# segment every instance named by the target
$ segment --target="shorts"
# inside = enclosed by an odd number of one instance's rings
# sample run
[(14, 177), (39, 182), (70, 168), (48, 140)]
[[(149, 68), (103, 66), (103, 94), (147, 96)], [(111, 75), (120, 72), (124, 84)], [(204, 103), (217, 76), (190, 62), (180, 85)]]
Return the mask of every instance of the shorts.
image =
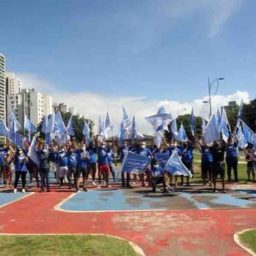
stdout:
[(107, 164), (98, 164), (98, 174), (100, 175), (104, 174), (108, 174), (109, 176), (110, 168), (109, 170), (109, 165)]
[(251, 162), (247, 162), (247, 173), (250, 174), (250, 173), (254, 174), (255, 173), (255, 169), (254, 162), (250, 161)]
[(89, 170), (90, 172), (89, 168), (78, 167), (76, 171), (76, 178), (80, 178), (80, 177), (82, 173), (83, 178), (86, 178), (89, 174)]
[(213, 175), (215, 178), (219, 176), (223, 179), (225, 178), (225, 163), (223, 162), (216, 162), (215, 164), (214, 162), (213, 171)]
[(203, 176), (212, 175), (213, 171), (213, 163), (211, 162), (202, 162), (201, 168), (202, 166), (202, 172)]
[(57, 173), (58, 171), (58, 177), (60, 178), (64, 178), (68, 171), (68, 167), (66, 166), (62, 167), (59, 167)]

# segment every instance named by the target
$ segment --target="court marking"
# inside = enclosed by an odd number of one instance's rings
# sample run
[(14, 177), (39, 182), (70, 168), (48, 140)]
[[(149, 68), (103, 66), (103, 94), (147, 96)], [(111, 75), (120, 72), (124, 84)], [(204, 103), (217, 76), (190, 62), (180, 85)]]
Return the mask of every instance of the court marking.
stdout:
[(16, 202), (24, 199), (28, 197), (33, 195), (34, 194), (36, 193), (34, 192), (26, 192), (26, 194), (20, 193), (19, 192), (15, 195), (23, 194), (24, 195), (11, 201), (3, 204), (0, 204), (0, 208), (6, 207), (7, 206)]
[(250, 255), (255, 256), (256, 256), (256, 253), (254, 252), (249, 248), (242, 244), (242, 242), (240, 240), (239, 235), (240, 235), (248, 231), (254, 230), (256, 229), (251, 228), (253, 229), (245, 229), (241, 231), (235, 233), (234, 236), (234, 240), (238, 246), (239, 246), (250, 254)]

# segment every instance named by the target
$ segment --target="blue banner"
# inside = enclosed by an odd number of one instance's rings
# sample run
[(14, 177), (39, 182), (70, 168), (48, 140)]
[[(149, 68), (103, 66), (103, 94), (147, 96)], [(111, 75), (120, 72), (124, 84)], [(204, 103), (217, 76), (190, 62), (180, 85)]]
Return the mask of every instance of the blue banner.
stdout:
[(150, 160), (148, 157), (142, 156), (138, 154), (130, 152), (126, 152), (125, 155), (122, 166), (121, 171), (124, 172), (129, 172), (139, 170), (145, 170), (148, 165), (150, 161)]

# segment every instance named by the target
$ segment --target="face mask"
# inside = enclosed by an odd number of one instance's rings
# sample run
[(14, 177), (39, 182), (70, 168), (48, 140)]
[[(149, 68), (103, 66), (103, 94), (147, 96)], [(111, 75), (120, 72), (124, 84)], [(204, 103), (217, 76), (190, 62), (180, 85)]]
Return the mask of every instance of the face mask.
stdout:
[(157, 165), (152, 165), (155, 167), (153, 168), (158, 168), (159, 167), (158, 163)]
[(141, 145), (141, 148), (145, 149), (147, 147), (145, 145)]
[(102, 148), (105, 149), (106, 147), (106, 145), (102, 145)]
[(85, 151), (86, 149), (86, 147), (82, 147), (82, 150)]

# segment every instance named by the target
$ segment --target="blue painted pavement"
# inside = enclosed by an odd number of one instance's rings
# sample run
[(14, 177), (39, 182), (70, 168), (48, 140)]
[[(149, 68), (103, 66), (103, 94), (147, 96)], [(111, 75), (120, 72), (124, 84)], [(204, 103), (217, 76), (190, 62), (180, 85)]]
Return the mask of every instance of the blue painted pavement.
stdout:
[(15, 194), (16, 193), (10, 192), (11, 193), (5, 192), (0, 192), (0, 207), (6, 204), (13, 202), (26, 196), (31, 193), (19, 193), (19, 192)]

